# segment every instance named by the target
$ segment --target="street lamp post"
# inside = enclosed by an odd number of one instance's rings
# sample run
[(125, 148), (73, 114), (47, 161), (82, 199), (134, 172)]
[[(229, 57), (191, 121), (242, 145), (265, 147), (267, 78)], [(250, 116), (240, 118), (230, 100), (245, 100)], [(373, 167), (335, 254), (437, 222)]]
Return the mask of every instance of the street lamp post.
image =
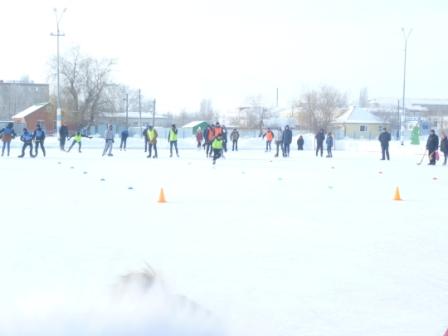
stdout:
[(57, 40), (57, 99), (56, 122), (56, 134), (60, 128), (62, 120), (61, 108), (60, 97), (60, 48), (59, 37), (65, 36), (65, 34), (61, 33), (59, 27), (60, 22), (64, 13), (65, 13), (66, 9), (65, 7), (59, 15), (57, 8), (53, 8), (56, 16), (56, 29), (57, 27), (56, 33), (51, 33), (51, 36), (55, 36)]
[(402, 104), (402, 112), (401, 133), (401, 145), (405, 144), (404, 143), (404, 135), (406, 128), (407, 130), (406, 115), (405, 99), (406, 79), (406, 74), (407, 52), (407, 45), (408, 39), (411, 33), (412, 33), (412, 29), (410, 29), (406, 34), (406, 30), (402, 27), (402, 31), (404, 39), (404, 64), (403, 79), (403, 83)]

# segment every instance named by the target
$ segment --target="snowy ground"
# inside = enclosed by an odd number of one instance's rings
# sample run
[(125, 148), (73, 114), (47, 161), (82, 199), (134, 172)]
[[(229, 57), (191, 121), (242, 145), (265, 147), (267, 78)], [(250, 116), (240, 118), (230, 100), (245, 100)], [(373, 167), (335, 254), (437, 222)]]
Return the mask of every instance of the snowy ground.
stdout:
[[(0, 254), (1, 274), (0, 335), (20, 335), (33, 328), (48, 336), (58, 323), (54, 335), (144, 335), (138, 331), (130, 332), (130, 324), (142, 324), (142, 319), (128, 317), (117, 326), (117, 315), (124, 313), (106, 299), (121, 276), (149, 265), (156, 270), (162, 292), (184, 295), (214, 316), (206, 335), (357, 336), (442, 336), (448, 325), (448, 284), (447, 167), (418, 165), (424, 146), (391, 144), (391, 161), (380, 161), (379, 142), (345, 141), (337, 142), (333, 159), (316, 158), (311, 149), (299, 153), (293, 145), (291, 158), (274, 158), (272, 153), (265, 153), (260, 139), (242, 139), (239, 152), (230, 152), (213, 167), (202, 151), (196, 151), (191, 140), (180, 141), (180, 158), (169, 158), (166, 143), (162, 142), (158, 160), (147, 159), (141, 147), (141, 139), (130, 139), (128, 152), (119, 152), (115, 142), (114, 157), (101, 157), (102, 139), (84, 140), (84, 153), (64, 153), (56, 149), (56, 140), (49, 137), (47, 157), (17, 159), (18, 147), (12, 149), (11, 157), (0, 158), (2, 180)], [(170, 309), (161, 317), (160, 301), (144, 318), (169, 320)], [(156, 202), (162, 187), (168, 202), (163, 204)], [(397, 185), (404, 201), (392, 201)], [(168, 329), (164, 334), (181, 335)]]

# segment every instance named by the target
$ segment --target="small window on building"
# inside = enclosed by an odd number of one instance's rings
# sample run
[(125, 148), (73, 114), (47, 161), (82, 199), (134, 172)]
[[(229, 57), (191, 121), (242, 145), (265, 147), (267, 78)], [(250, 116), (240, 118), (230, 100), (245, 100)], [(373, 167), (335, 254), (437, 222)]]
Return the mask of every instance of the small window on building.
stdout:
[(367, 126), (365, 125), (360, 125), (360, 132), (367, 132)]

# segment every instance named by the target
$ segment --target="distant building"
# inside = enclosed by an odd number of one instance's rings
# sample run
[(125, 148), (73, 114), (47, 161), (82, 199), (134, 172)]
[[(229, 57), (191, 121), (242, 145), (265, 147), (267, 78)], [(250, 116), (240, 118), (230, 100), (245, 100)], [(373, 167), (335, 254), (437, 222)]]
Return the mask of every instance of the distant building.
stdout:
[(351, 107), (331, 123), (331, 127), (334, 131), (336, 137), (339, 138), (347, 137), (357, 139), (373, 139), (378, 137), (383, 127), (387, 127), (389, 125), (370, 112), (369, 109), (354, 106)]
[(202, 131), (208, 127), (208, 123), (205, 121), (193, 121), (189, 123), (182, 126), (181, 128), (185, 130), (186, 132), (194, 135), (196, 134), (199, 127), (200, 127)]
[(44, 104), (33, 105), (18, 113), (14, 115), (10, 118), (14, 123), (23, 125), (27, 128), (31, 130), (35, 128), (37, 124), (41, 125), (43, 129), (50, 133), (53, 133), (55, 128), (54, 121), (55, 120), (54, 116), (51, 112), (49, 103), (42, 103)]
[(0, 120), (11, 120), (12, 116), (25, 109), (33, 105), (49, 102), (49, 84), (42, 84), (13, 81), (0, 81)]

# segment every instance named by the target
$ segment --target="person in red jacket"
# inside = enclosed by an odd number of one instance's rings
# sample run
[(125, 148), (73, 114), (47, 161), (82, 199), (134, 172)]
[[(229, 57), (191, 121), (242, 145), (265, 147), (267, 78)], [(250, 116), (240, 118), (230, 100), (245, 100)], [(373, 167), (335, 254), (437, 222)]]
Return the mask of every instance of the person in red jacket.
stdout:
[(265, 152), (271, 151), (271, 144), (274, 137), (274, 134), (270, 128), (267, 128), (267, 131), (263, 134), (263, 138), (266, 138), (266, 148)]

